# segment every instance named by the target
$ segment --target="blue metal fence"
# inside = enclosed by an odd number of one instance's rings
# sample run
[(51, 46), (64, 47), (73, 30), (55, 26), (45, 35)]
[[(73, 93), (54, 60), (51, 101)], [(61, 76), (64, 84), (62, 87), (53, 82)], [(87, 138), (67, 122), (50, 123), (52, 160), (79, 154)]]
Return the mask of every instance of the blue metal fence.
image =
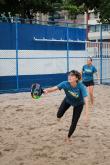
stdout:
[[(94, 62), (99, 71), (100, 75), (100, 81), (101, 83), (105, 82), (109, 82), (110, 78), (108, 72), (110, 64), (110, 50), (109, 43), (106, 49), (106, 55), (108, 52), (108, 56), (106, 56), (106, 62), (104, 62), (103, 55), (103, 49), (104, 51), (102, 39), (97, 44), (99, 46), (96, 46), (96, 42), (95, 43), (86, 41), (86, 29), (84, 25), (79, 27), (79, 25), (75, 27), (67, 23), (62, 26), (55, 25), (27, 24), (21, 24), (18, 19), (13, 23), (0, 23), (0, 36), (1, 34), (0, 41), (0, 92), (8, 91), (12, 90), (16, 91), (25, 90), (29, 90), (32, 83), (37, 82), (44, 86), (52, 86), (66, 79), (67, 79), (67, 72), (72, 69), (76, 69), (81, 71), (82, 66), (86, 63), (86, 59), (89, 55), (93, 56)], [(107, 74), (105, 78), (103, 71), (103, 67), (107, 66), (106, 63), (108, 63), (108, 67), (104, 68), (107, 69)], [(102, 35), (102, 31), (101, 29), (100, 35)], [(97, 50), (97, 54), (95, 51), (93, 50)]]

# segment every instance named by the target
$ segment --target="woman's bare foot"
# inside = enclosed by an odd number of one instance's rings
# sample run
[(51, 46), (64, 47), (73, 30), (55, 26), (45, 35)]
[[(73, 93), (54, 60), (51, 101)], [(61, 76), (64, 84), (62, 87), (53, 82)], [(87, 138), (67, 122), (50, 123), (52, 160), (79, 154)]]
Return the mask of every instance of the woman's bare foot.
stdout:
[(72, 140), (70, 139), (72, 138), (66, 137), (64, 141), (69, 144), (71, 144)]
[(94, 104), (91, 104), (91, 110), (94, 111)]
[(61, 120), (61, 118), (57, 118), (57, 121), (60, 122)]

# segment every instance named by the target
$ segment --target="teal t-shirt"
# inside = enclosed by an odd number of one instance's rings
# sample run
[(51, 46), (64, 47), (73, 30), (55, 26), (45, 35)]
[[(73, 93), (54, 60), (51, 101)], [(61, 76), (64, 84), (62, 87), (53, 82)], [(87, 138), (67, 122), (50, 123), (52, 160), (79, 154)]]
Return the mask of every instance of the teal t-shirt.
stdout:
[(80, 82), (79, 81), (76, 87), (72, 87), (70, 83), (68, 81), (64, 81), (62, 82), (56, 86), (60, 89), (59, 90), (63, 89), (66, 95), (66, 100), (69, 104), (73, 106), (77, 106), (83, 104), (84, 104), (84, 97), (88, 96), (87, 90), (85, 86)]
[(82, 69), (82, 81), (86, 81), (87, 82), (93, 80), (93, 74), (97, 72), (97, 68), (96, 70), (95, 66), (91, 65), (90, 66), (88, 65), (84, 65)]

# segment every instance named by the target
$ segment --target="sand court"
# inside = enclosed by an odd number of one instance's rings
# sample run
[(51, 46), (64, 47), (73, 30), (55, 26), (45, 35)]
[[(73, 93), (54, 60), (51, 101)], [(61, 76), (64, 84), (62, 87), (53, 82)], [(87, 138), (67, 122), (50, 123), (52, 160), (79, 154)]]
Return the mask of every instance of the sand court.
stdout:
[(72, 136), (72, 140), (71, 144), (64, 143), (64, 139), (68, 132), (70, 126), (72, 115), (72, 107), (67, 111), (59, 123), (56, 117), (57, 110), (64, 96), (63, 92), (52, 93), (42, 97), (38, 100), (31, 99), (30, 93), (3, 94), (0, 95), (0, 165), (63, 165), (110, 165), (110, 86), (106, 86), (102, 85), (98, 86), (96, 84), (95, 89), (95, 106), (94, 111), (89, 110), (89, 120), (88, 127), (85, 127), (84, 122), (84, 110), (83, 112), (77, 126), (76, 130)]

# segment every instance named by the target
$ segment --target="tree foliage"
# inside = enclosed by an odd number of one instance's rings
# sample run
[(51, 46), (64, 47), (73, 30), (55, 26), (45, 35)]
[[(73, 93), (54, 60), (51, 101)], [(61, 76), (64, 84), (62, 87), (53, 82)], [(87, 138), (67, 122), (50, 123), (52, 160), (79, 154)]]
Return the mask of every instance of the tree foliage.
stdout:
[(84, 12), (84, 8), (83, 4), (79, 5), (77, 5), (75, 1), (69, 0), (65, 0), (63, 4), (63, 8), (68, 11), (70, 16), (74, 19), (75, 19), (78, 14), (83, 14)]
[(99, 13), (100, 14), (100, 18), (101, 22), (103, 22), (110, 23), (110, 0), (0, 0), (0, 13), (6, 12), (5, 13), (11, 12), (13, 16), (16, 14), (22, 15), (20, 16), (24, 18), (25, 18), (28, 16), (30, 19), (32, 15), (31, 16), (30, 10), (33, 12), (40, 12), (45, 14), (46, 13), (52, 13), (50, 14), (54, 16), (55, 12), (59, 10), (68, 10), (69, 14), (75, 18), (76, 15), (86, 12), (89, 10), (95, 9), (94, 10), (94, 11)]
[(96, 9), (97, 13), (98, 11), (100, 15), (100, 21), (104, 23), (110, 23), (110, 0), (103, 0), (105, 1), (101, 0), (101, 2), (99, 8)]
[(13, 15), (18, 14), (22, 16), (20, 17), (26, 18), (26, 16), (30, 17), (30, 9), (33, 12), (40, 12), (46, 14), (44, 13), (53, 12), (57, 9), (55, 9), (55, 4), (57, 3), (62, 4), (62, 0), (0, 0), (0, 13), (6, 12), (5, 13), (11, 12), (12, 14)]
[(100, 22), (105, 23), (110, 23), (110, 0), (71, 0), (71, 3), (76, 5), (78, 8), (83, 5), (84, 8), (83, 8), (86, 13), (88, 10), (94, 10), (95, 13), (99, 13)]

